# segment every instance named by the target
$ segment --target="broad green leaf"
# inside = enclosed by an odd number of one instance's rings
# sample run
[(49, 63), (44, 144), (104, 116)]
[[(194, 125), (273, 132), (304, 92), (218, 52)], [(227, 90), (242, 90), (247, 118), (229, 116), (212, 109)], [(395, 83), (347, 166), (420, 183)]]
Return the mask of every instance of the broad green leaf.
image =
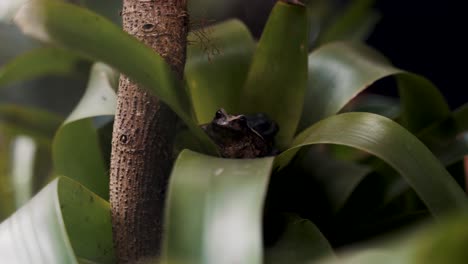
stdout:
[(414, 133), (418, 132), (427, 127), (450, 116), (450, 109), (444, 98), (433, 84), (428, 80), (421, 76), (413, 74), (399, 74), (397, 78), (398, 85), (402, 108), (402, 114), (401, 119), (403, 127), (404, 126), (410, 131)]
[(53, 135), (63, 119), (57, 115), (34, 108), (16, 105), (0, 105), (0, 221), (8, 216), (27, 201), (33, 194), (43, 187), (46, 182), (50, 180), (51, 172), (51, 144)]
[(285, 215), (286, 227), (278, 242), (272, 247), (266, 250), (265, 263), (270, 264), (276, 263), (281, 264), (287, 263), (294, 264), (301, 264), (316, 261), (322, 258), (334, 255), (333, 249), (326, 239), (315, 225), (307, 219), (303, 219), (295, 215)]
[(436, 223), (426, 223), (422, 225), (414, 227), (407, 232), (398, 234), (398, 236), (389, 237), (383, 240), (365, 244), (352, 248), (348, 248), (340, 253), (340, 258), (327, 259), (317, 262), (321, 264), (372, 264), (376, 263), (401, 264), (432, 264), (447, 263), (460, 264), (465, 263), (468, 256), (465, 245), (468, 238), (468, 233), (465, 227), (468, 218), (466, 214), (460, 214), (447, 217)]
[(46, 263), (50, 264), (79, 263), (115, 263), (112, 240), (111, 220), (109, 204), (101, 198), (86, 189), (76, 182), (64, 177), (60, 177), (50, 183), (30, 201), (13, 215), (0, 225), (0, 254), (4, 263)]
[(394, 67), (376, 51), (361, 44), (353, 43), (339, 42), (326, 45), (309, 54), (309, 80), (301, 120), (301, 130), (320, 120), (335, 114), (341, 109), (353, 98), (376, 81), (389, 76), (396, 76), (398, 81), (400, 94), (402, 102), (402, 118), (406, 127), (413, 131), (417, 131), (449, 116), (449, 108), (444, 99), (437, 89), (432, 83), (420, 76), (403, 71)]
[(68, 51), (56, 48), (39, 48), (27, 52), (19, 56), (0, 68), (0, 87), (18, 81), (29, 80), (39, 76), (55, 74), (56, 75), (64, 75), (76, 72), (82, 61), (78, 56)]
[(20, 135), (26, 135), (33, 138), (40, 143), (47, 145), (57, 129), (63, 121), (63, 118), (56, 114), (32, 107), (9, 104), (0, 104), (0, 130), (5, 133)]
[(371, 8), (373, 7), (375, 0), (353, 0), (348, 2), (344, 10), (339, 13), (332, 21), (329, 25), (324, 28), (319, 37), (319, 45), (322, 44), (334, 41), (342, 40), (361, 41), (365, 40), (369, 35), (381, 16)]
[(105, 199), (108, 199), (109, 193), (109, 179), (107, 163), (104, 159), (100, 146), (99, 136), (96, 127), (93, 123), (92, 118), (100, 116), (113, 115), (116, 107), (116, 94), (112, 88), (112, 84), (115, 80), (116, 75), (114, 71), (104, 64), (98, 63), (93, 66), (87, 89), (81, 100), (77, 106), (57, 132), (54, 139), (53, 146), (53, 160), (55, 169), (58, 174), (65, 175), (81, 183), (88, 188)]
[(277, 156), (276, 164), (281, 167), (285, 166), (288, 162), (301, 147), (313, 144), (334, 144), (343, 145), (363, 150), (377, 156), (395, 169), (409, 184), (416, 192), (434, 216), (439, 217), (448, 211), (455, 209), (462, 210), (468, 210), (468, 202), (466, 196), (451, 176), (440, 163), (422, 143), (406, 130), (391, 120), (374, 114), (364, 113), (346, 113), (331, 117), (318, 123), (304, 131), (295, 139), (290, 149)]
[(388, 249), (384, 249), (376, 248), (370, 247), (372, 248), (365, 248), (358, 251), (352, 252), (344, 252), (341, 258), (325, 259), (316, 263), (323, 264), (373, 264), (377, 263), (382, 264), (398, 264), (402, 263), (399, 255), (395, 255), (394, 251)]
[(207, 152), (216, 153), (214, 144), (210, 141), (208, 137), (191, 118), (191, 105), (187, 93), (171, 69), (161, 57), (145, 45), (127, 34), (110, 21), (90, 11), (64, 2), (49, 0), (29, 0), (17, 13), (14, 21), (25, 33), (46, 42), (51, 42), (72, 50), (94, 60), (102, 61), (129, 76), (170, 106), (204, 144)]
[(300, 168), (310, 176), (323, 192), (327, 199), (330, 209), (333, 213), (337, 213), (347, 201), (354, 190), (365, 177), (372, 171), (371, 167), (362, 165), (352, 162), (338, 159), (334, 156), (321, 149), (312, 148), (297, 161)]
[(468, 154), (468, 141), (467, 134), (468, 126), (466, 125), (468, 120), (468, 104), (460, 107), (451, 113), (449, 117), (439, 122), (436, 122), (419, 133), (417, 135), (431, 150), (445, 165), (450, 165), (458, 161), (462, 160), (464, 156)]
[[(27, 202), (33, 194), (35, 185), (39, 178), (43, 181), (44, 175), (35, 174), (35, 163), (39, 147), (33, 139), (23, 135), (3, 134), (0, 128), (0, 217), (0, 222), (8, 217), (17, 209)], [(39, 165), (48, 165), (45, 162)]]
[(188, 39), (194, 44), (188, 45), (187, 56), (187, 62), (185, 68), (185, 74), (188, 86), (191, 96), (196, 116), (199, 123), (207, 123), (211, 121), (216, 111), (220, 108), (224, 108), (230, 113), (238, 113), (239, 94), (246, 79), (249, 67), (255, 47), (255, 43), (250, 33), (244, 24), (238, 20), (229, 20), (229, 21), (205, 28), (192, 31)]
[(289, 4), (279, 1), (273, 8), (257, 47), (245, 86), (240, 99), (240, 107), (244, 109), (243, 113), (250, 113), (263, 112), (278, 123), (280, 130), (275, 140), (280, 148), (286, 148), (294, 136), (299, 121), (307, 82), (307, 65), (308, 33), (307, 12), (304, 7)]
[(368, 112), (378, 114), (387, 117), (391, 119), (395, 119), (399, 116), (401, 111), (399, 102), (397, 98), (375, 94), (362, 94), (352, 99), (340, 112)]
[(164, 244), (164, 259), (172, 263), (262, 263), (262, 239), (261, 228), (263, 205), (273, 163), (273, 158), (249, 159), (225, 159), (208, 156), (185, 150), (179, 156), (175, 164), (171, 177), (166, 213), (166, 234)]
[(468, 253), (465, 246), (468, 239), (468, 230), (465, 226), (468, 220), (468, 216), (466, 214), (462, 215), (457, 215), (444, 219), (444, 221), (429, 227), (417, 234), (415, 239), (411, 241), (411, 246), (413, 249), (409, 255), (410, 259), (409, 263), (433, 264), (440, 263), (447, 263), (460, 264), (465, 263), (468, 258)]
[(120, 14), (120, 12), (122, 8), (122, 1), (106, 0), (95, 1), (93, 0), (76, 0), (74, 3), (79, 2), (80, 5), (85, 7), (107, 18), (119, 26), (122, 25), (122, 18)]
[(115, 92), (117, 85), (118, 73), (113, 70), (108, 66), (102, 63), (96, 63), (92, 68), (86, 91), (72, 113), (68, 117), (65, 123), (70, 123), (77, 120), (93, 117), (109, 115), (113, 116), (115, 113), (117, 97)]
[[(452, 112), (450, 116), (443, 120), (434, 123), (429, 127), (417, 134), (425, 143), (426, 141), (430, 144), (435, 142), (434, 141), (440, 141), (443, 143), (451, 140), (459, 134), (468, 131), (468, 104), (465, 104)], [(437, 142), (435, 143), (441, 143)]]
[(91, 119), (83, 119), (70, 123), (68, 123), (61, 127), (54, 138), (52, 152), (54, 168), (57, 174), (65, 175), (79, 182), (103, 198), (107, 200), (109, 196), (109, 170), (103, 158), (99, 144), (97, 131), (93, 124)]

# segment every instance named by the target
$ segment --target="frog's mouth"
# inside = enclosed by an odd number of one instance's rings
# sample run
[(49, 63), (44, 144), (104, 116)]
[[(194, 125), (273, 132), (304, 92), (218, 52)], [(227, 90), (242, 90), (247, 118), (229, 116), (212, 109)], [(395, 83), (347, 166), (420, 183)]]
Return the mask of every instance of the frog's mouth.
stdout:
[(245, 117), (244, 115), (234, 115), (236, 116), (232, 116), (225, 118), (227, 119), (223, 121), (222, 124), (225, 125), (231, 124), (232, 122), (236, 122), (238, 120), (242, 118), (246, 118)]

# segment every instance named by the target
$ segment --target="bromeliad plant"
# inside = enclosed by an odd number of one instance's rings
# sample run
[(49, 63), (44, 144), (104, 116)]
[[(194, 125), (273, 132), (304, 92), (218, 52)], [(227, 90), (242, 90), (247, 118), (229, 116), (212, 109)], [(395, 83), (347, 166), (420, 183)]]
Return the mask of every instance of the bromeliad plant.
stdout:
[[(309, 53), (307, 11), (305, 7), (278, 2), (273, 10), (257, 45), (242, 22), (234, 20), (215, 25), (207, 29), (211, 44), (219, 53), (212, 56), (207, 54), (205, 42), (189, 46), (185, 76), (187, 89), (182, 89), (169, 68), (159, 56), (103, 18), (84, 9), (56, 1), (29, 1), (15, 15), (15, 23), (30, 35), (55, 45), (27, 53), (4, 66), (0, 72), (0, 85), (46, 73), (69, 73), (82, 60), (102, 61), (139, 82), (169, 105), (186, 124), (188, 131), (181, 133), (178, 148), (191, 148), (180, 151), (172, 173), (167, 208), (164, 260), (174, 263), (290, 263), (303, 263), (334, 255), (332, 248), (408, 224), (417, 217), (441, 219), (449, 212), (468, 212), (468, 205), (464, 191), (444, 167), (460, 162), (467, 149), (463, 135), (467, 128), (468, 111), (466, 105), (452, 113), (434, 85), (422, 77), (396, 68), (377, 52), (360, 43), (337, 42), (324, 45)], [(0, 225), (0, 254), (7, 259), (39, 258), (48, 263), (74, 263), (78, 261), (110, 263), (114, 261), (108, 200), (107, 158), (111, 126), (103, 116), (112, 116), (115, 108), (114, 71), (102, 63), (96, 63), (93, 67), (87, 91), (73, 112), (58, 129), (52, 143), (52, 159), (55, 175), (63, 175), (50, 183), (26, 205)], [(217, 148), (198, 125), (209, 123), (219, 108), (238, 114), (265, 113), (280, 125), (276, 143), (280, 153), (275, 156), (253, 159), (229, 159), (217, 157)], [(362, 91), (375, 81), (395, 75), (401, 99), (401, 110), (395, 121), (381, 115), (365, 112), (339, 113)], [(418, 264), (411, 254), (401, 248), (392, 260)], [(418, 248), (413, 249), (423, 259), (433, 253), (430, 247)], [(21, 251), (14, 245), (31, 245)], [(30, 64), (45, 61), (40, 68)], [(367, 109), (364, 104), (353, 107)], [(341, 146), (346, 147), (328, 147), (322, 144)]]

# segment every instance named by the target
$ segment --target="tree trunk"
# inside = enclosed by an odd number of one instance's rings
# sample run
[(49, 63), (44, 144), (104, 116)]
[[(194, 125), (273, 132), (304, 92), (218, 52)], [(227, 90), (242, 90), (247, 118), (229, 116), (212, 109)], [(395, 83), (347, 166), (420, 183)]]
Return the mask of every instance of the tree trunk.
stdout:
[[(131, 81), (128, 77), (121, 75), (119, 86), (116, 117), (115, 116), (112, 146), (110, 180), (110, 200), (112, 213), (113, 235), (117, 258), (119, 263), (134, 263), (150, 257), (159, 256), (160, 252), (163, 229), (163, 218), (165, 198), (168, 180), (173, 162), (173, 155), (172, 151), (177, 119), (176, 115), (163, 103)], [(186, 0), (124, 0), (122, 14), (124, 30), (134, 36), (160, 54), (171, 66), (178, 76), (182, 79), (185, 62), (186, 50), (186, 38), (188, 30), (188, 16), (186, 10)]]

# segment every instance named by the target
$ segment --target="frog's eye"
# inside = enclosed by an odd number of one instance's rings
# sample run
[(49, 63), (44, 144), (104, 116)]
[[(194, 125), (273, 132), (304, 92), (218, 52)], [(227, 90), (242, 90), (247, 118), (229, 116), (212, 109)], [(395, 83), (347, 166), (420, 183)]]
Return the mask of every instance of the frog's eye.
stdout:
[(215, 113), (215, 118), (218, 119), (222, 118), (224, 115), (223, 111), (221, 109), (219, 110)]

